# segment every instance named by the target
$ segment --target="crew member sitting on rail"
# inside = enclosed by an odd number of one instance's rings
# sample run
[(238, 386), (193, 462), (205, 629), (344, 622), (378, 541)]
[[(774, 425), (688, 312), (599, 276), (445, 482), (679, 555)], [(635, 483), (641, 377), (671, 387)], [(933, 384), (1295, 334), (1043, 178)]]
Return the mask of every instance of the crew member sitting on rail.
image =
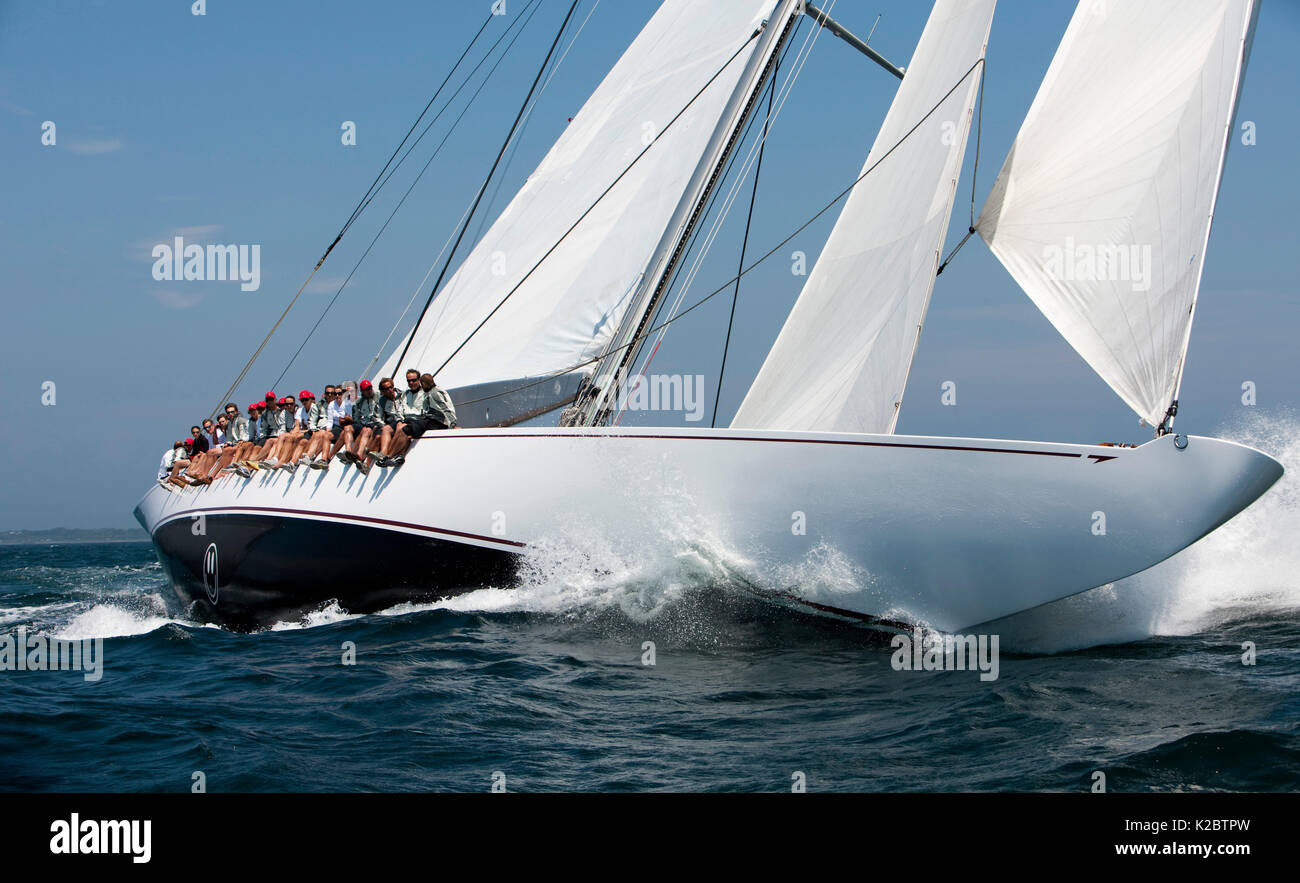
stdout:
[(263, 423), (261, 417), (265, 409), (265, 402), (258, 402), (250, 405), (248, 409), (249, 413), (250, 446), (242, 459), (238, 461), (243, 466), (251, 471), (260, 469), (258, 463), (262, 456), (266, 440)]
[(237, 406), (232, 402), (226, 404), (221, 419), (226, 420), (225, 441), (222, 454), (209, 477), (224, 471), (235, 472), (245, 477), (250, 477), (252, 472), (240, 463), (247, 456), (250, 446), (250, 435), (249, 420), (241, 416)]
[(404, 454), (407, 448), (428, 431), (447, 429), (458, 426), (454, 406), (449, 395), (443, 390), (437, 387), (433, 376), (426, 373), (417, 377), (423, 399), (423, 405), (420, 415), (413, 419), (403, 416), (402, 433), (394, 433), (391, 455), (379, 461), (380, 467), (398, 467), (405, 463)]
[(191, 429), (191, 437), (185, 440), (187, 450), (188, 464), (183, 472), (179, 469), (174, 470), (174, 476), (180, 478), (186, 485), (201, 484), (196, 468), (202, 460), (209, 446), (202, 429), (199, 425), (193, 425)]
[(294, 396), (290, 395), (279, 400), (284, 426), (284, 430), (278, 444), (275, 456), (280, 462), (277, 467), (293, 472), (297, 469), (296, 454), (303, 436), (303, 428), (300, 409)]
[[(307, 430), (310, 435), (310, 441), (300, 461), (314, 469), (327, 469), (329, 464), (328, 455), (333, 439), (330, 424), (327, 398), (318, 402), (314, 400), (307, 413)], [(328, 386), (326, 396), (330, 395)]]
[(421, 374), (421, 384), (426, 396), (426, 404), (425, 417), (433, 422), (428, 428), (437, 430), (442, 429), (458, 428), (458, 424), (454, 405), (449, 394), (443, 389), (437, 386), (433, 374)]
[(260, 467), (274, 469), (280, 465), (280, 461), (277, 457), (282, 437), (287, 429), (282, 399), (277, 399), (271, 391), (265, 398), (265, 410), (261, 415), (264, 435), (266, 439), (261, 460), (257, 461)]
[(378, 446), (373, 446), (365, 452), (363, 456), (370, 459), (376, 464), (384, 458), (384, 451), (388, 450), (393, 436), (396, 432), (399, 425), (400, 401), (393, 378), (387, 377), (381, 379), (379, 386), (379, 394), (384, 422), (384, 426), (380, 433)]
[(335, 457), (344, 463), (355, 463), (363, 473), (368, 473), (371, 463), (365, 456), (372, 448), (379, 447), (391, 432), (385, 421), (384, 399), (377, 395), (370, 380), (364, 379), (359, 383), (360, 396), (353, 406), (351, 415), (341, 417), (342, 431), (331, 452), (331, 458)]
[(182, 487), (188, 487), (191, 483), (181, 478), (182, 470), (188, 469), (192, 462), (192, 453), (194, 441), (193, 436), (183, 440), (184, 450), (181, 457), (174, 462), (169, 478), (172, 483)]
[(158, 472), (158, 482), (165, 485), (172, 482), (171, 474), (174, 467), (183, 460), (185, 447), (183, 441), (177, 439), (172, 447), (163, 455)]
[(281, 449), (281, 467), (293, 473), (299, 465), (305, 465), (311, 461), (306, 458), (306, 452), (311, 445), (313, 432), (310, 426), (311, 413), (315, 403), (314, 394), (309, 390), (301, 390), (297, 403), (292, 395), (285, 397), (288, 427)]
[(384, 448), (382, 457), (377, 460), (377, 465), (384, 468), (400, 465), (397, 458), (402, 458), (411, 440), (421, 434), (424, 417), (426, 397), (420, 381), (420, 372), (412, 368), (407, 370), (406, 377), (407, 389), (401, 393), (397, 400), (397, 416), (399, 422)]

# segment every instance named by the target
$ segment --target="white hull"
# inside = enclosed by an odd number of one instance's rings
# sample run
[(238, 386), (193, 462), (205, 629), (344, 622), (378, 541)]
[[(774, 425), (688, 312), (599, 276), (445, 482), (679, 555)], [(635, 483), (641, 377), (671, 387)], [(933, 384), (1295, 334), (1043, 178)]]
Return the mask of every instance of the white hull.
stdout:
[[(404, 564), (420, 569), (402, 592), (446, 595), (487, 583), (469, 572), (495, 557), (513, 560), (556, 546), (635, 548), (667, 533), (699, 532), (731, 551), (755, 586), (833, 611), (958, 631), (1077, 593), (1147, 569), (1191, 544), (1249, 505), (1282, 476), (1282, 465), (1259, 451), (1231, 442), (1192, 436), (1181, 450), (1170, 435), (1134, 448), (978, 439), (706, 429), (518, 429), (461, 430), (429, 434), (415, 445), (402, 469), (374, 470), (367, 476), (335, 462), (328, 471), (263, 472), (177, 493), (156, 486), (141, 500), (136, 515), (152, 536), (181, 596), (221, 619), (229, 602), (253, 609), (281, 583), (301, 581), (291, 594), (305, 604), (316, 585), (330, 599), (333, 575), (365, 589), (370, 551), (392, 541), (425, 543)], [(301, 549), (288, 565), (275, 538), (327, 532), (331, 543), (346, 526), (349, 548)], [(851, 578), (834, 583), (805, 581), (810, 563), (831, 557)]]

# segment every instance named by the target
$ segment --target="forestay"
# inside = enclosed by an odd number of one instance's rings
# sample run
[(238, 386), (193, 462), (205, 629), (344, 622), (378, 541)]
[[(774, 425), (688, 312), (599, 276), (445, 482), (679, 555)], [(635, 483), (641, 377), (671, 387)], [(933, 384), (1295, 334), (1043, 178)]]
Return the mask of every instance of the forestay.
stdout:
[[(755, 45), (750, 38), (771, 10), (776, 0), (666, 0), (584, 105), (531, 176), (442, 289), (416, 329), (405, 362), (422, 370), (433, 370), (443, 363), (518, 284), (519, 288), (438, 374), (438, 384), (450, 388), (544, 375), (568, 368), (598, 353), (620, 319), (627, 300), (673, 212)], [(533, 273), (528, 272), (655, 138), (659, 139)], [(395, 364), (404, 344), (388, 357), (380, 373), (390, 375), (407, 366)], [(670, 128), (669, 123), (726, 64), (725, 68)]]
[(782, 330), (732, 422), (732, 427), (892, 433), (928, 304), (952, 208), (995, 5), (994, 0), (940, 0), (935, 5), (894, 100), (863, 168), (867, 176), (856, 185)]
[(1139, 2), (1082, 1), (1077, 9), (978, 221), (978, 230), (1005, 267), (1072, 346), (1141, 417), (1159, 426), (1178, 391), (1213, 213), (1258, 6), (1250, 0), (1143, 0)]

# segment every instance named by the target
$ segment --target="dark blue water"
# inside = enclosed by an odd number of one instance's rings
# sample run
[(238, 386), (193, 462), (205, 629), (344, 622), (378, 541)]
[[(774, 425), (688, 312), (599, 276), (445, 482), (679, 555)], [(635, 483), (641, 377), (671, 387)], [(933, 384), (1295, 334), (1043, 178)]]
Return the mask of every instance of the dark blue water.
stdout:
[[(178, 620), (149, 544), (0, 547), (0, 631), (31, 630), (72, 637), (104, 636), (104, 675), (93, 684), (74, 672), (0, 672), (0, 786), (6, 789), (183, 791), (201, 770), (211, 791), (487, 790), (499, 770), (510, 790), (785, 790), (798, 770), (811, 790), (1086, 790), (1094, 770), (1106, 771), (1110, 790), (1300, 789), (1300, 615), (1289, 593), (1230, 594), (1227, 605), (1181, 612), (1197, 621), (1177, 633), (1132, 639), (1121, 633), (1151, 619), (1151, 587), (1121, 584), (1005, 623), (999, 679), (985, 683), (969, 672), (894, 672), (887, 639), (869, 631), (779, 609), (724, 587), (677, 584), (653, 599), (644, 584), (625, 597), (609, 591), (557, 610), (557, 596), (518, 601), (514, 610), (474, 610), (472, 596), (453, 609), (432, 608), (353, 618), (332, 610), (284, 629), (244, 635)], [(1108, 627), (1122, 641), (1049, 654), (1030, 646), (1048, 640), (1091, 643)], [(1255, 667), (1240, 663), (1244, 640), (1258, 647)], [(356, 645), (357, 665), (341, 665), (344, 641)], [(645, 641), (656, 643), (656, 665), (641, 664)], [(483, 607), (501, 607), (501, 593), (484, 593)]]

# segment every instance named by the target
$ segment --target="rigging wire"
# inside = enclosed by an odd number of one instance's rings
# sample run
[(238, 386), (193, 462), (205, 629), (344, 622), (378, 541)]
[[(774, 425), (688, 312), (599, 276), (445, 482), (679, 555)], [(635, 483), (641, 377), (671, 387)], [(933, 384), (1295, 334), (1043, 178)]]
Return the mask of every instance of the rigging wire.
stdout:
[(385, 183), (380, 181), (388, 167), (430, 108), (491, 21), (493, 15), (489, 15), (458, 58), (456, 62), (396, 148), (333, 240), (326, 249), (302, 284), (228, 389), (220, 398), (210, 415), (211, 420), (230, 398), (239, 384), (243, 381), (273, 335), (307, 286), (334, 249)]
[[(422, 292), (430, 277), (441, 262), (443, 257), (455, 236), (461, 224), (465, 222), (469, 215), (471, 205), (467, 205), (465, 210), (452, 229), (439, 252), (430, 265), (423, 278), (413, 290), (411, 296), (383, 342), (378, 348), (365, 368), (359, 373), (357, 377), (368, 377), (371, 371), (387, 349), (389, 343), (403, 323), (417, 297)], [(470, 99), (471, 105), (486, 84), (486, 78), (484, 82)], [(500, 61), (500, 59), (492, 69), (495, 70)], [(543, 92), (548, 84), (543, 84)], [(493, 75), (489, 72), (488, 79)], [(507, 47), (507, 53), (511, 47)], [(463, 116), (465, 111), (461, 111)], [(569, 46), (572, 47), (572, 41)]]
[[(773, 102), (775, 96), (777, 70), (780, 62), (779, 57), (773, 70), (767, 113), (760, 141), (752, 191), (740, 253), (738, 272), (743, 270), (760, 177), (765, 145), (772, 116)], [(723, 350), (715, 401), (711, 423), (711, 428), (715, 428), (730, 338), (733, 326), (741, 281), (739, 275), (736, 280)]]
[[(682, 318), (711, 300), (717, 295), (729, 289), (738, 280), (769, 259), (841, 201), (863, 180), (874, 171), (927, 121), (985, 60), (979, 58), (957, 81), (926, 113), (923, 117), (876, 161), (807, 220), (741, 271), (679, 313), (660, 322), (611, 352), (632, 346), (640, 339), (650, 335)], [(604, 353), (553, 372), (545, 376), (502, 392), (461, 402), (466, 405), (498, 398), (539, 385), (602, 360), (609, 353)]]
[[(443, 362), (434, 373), (439, 373), (469, 342), (474, 336), (558, 247), (619, 182), (677, 121), (758, 35), (760, 31), (756, 30), (711, 77), (674, 117), (657, 133), (656, 138), (643, 148), (624, 169), (568, 229), (542, 256)], [(414, 337), (413, 329), (410, 340)]]
[[(985, 68), (981, 68), (978, 101), (976, 147), (972, 173), (970, 211), (970, 220), (967, 232), (942, 262), (936, 271), (936, 277), (942, 273), (949, 263), (976, 232), (975, 211), (976, 185), (982, 137), (982, 121), (983, 99), (985, 76)], [(981, 57), (980, 64), (985, 61)]]
[[(547, 88), (594, 13), (600, 4), (600, 0), (596, 1), (559, 58), (552, 67), (526, 114), (519, 130), (514, 137), (512, 146), (492, 194), (486, 204), (486, 208), (481, 214), (480, 221), (470, 242), (470, 249), (475, 248), (481, 241), (484, 229), (496, 216), (493, 211), (509, 170), (513, 164), (532, 116)], [(415, 362), (419, 363), (423, 362), (443, 314), (441, 311), (429, 326), (424, 347)], [(434, 299), (444, 300), (443, 306), (445, 311), (445, 301), (449, 293), (445, 289), (438, 292)], [(457, 277), (453, 276), (449, 286), (455, 282)], [(375, 361), (379, 358), (377, 354)]]
[[(727, 216), (731, 207), (730, 200), (717, 199), (715, 193), (706, 207), (700, 224), (696, 225), (682, 251), (684, 255), (695, 254), (694, 269), (702, 258), (701, 254), (693, 252), (703, 233), (703, 222), (710, 219), (714, 220), (711, 231), (716, 229)], [(642, 375), (654, 357), (662, 340), (663, 332), (661, 332), (650, 352), (643, 360), (641, 370), (631, 378), (639, 385)], [(733, 174), (743, 164), (737, 161), (728, 162), (717, 185), (718, 192), (730, 181)], [(740, 142), (746, 142), (758, 117), (751, 117), (746, 123)], [(749, 173), (746, 165), (741, 171), (740, 180), (732, 183), (732, 195)], [(712, 237), (705, 236), (706, 241), (702, 251), (707, 252), (712, 243)], [(673, 305), (673, 310), (680, 304), (681, 295), (679, 291)], [(715, 210), (720, 211), (721, 215), (714, 215)], [(610, 352), (619, 352), (617, 348)]]
[[(360, 215), (387, 182), (387, 178), (380, 184), (381, 179), (414, 130), (427, 113), (479, 38), (490, 23), (493, 16), (490, 12), (488, 17), (467, 46), (422, 111), (391, 155), (345, 224), (343, 229), (344, 233)], [(398, 167), (394, 166), (394, 173)]]
[[(824, 27), (819, 22), (797, 52), (793, 69), (781, 87), (776, 107), (765, 123), (765, 133), (762, 140), (751, 146), (741, 165), (742, 170), (739, 178), (721, 201), (722, 207), (719, 214), (715, 217), (702, 246), (693, 258), (691, 266), (684, 275), (684, 281), (678, 287), (672, 303), (666, 310), (660, 310), (658, 314), (674, 315), (692, 285), (725, 220), (729, 215), (739, 194), (741, 186), (769, 134), (767, 130), (780, 117), (782, 110), (807, 62)], [(634, 377), (634, 383), (639, 385), (642, 376), (656, 355), (667, 333), (667, 325), (658, 334), (650, 353), (646, 356)], [(698, 227), (687, 250), (693, 249), (700, 232)], [(620, 424), (626, 408), (622, 408), (615, 420), (615, 424)], [(796, 30), (803, 25), (802, 16), (796, 24)], [(831, 0), (828, 12), (833, 9), (835, 0)], [(788, 46), (782, 57), (789, 52)]]
[[(278, 386), (322, 323), (341, 295), (428, 169), (457, 128), (459, 124), (525, 29), (540, 6), (535, 6), (538, 0), (530, 0), (473, 69), (449, 99), (447, 103), (429, 123), (407, 152), (393, 169), (390, 178), (424, 136), (448, 108), (485, 62), (531, 7), (532, 11), (488, 72), (423, 166), (408, 187), (338, 288), (280, 374), (271, 388)], [(426, 276), (426, 280), (446, 249), (445, 245)], [(423, 288), (424, 281), (416, 293)]]
[[(471, 219), (490, 183), (523, 117), (578, 4), (579, 0), (572, 0), (570, 7), (533, 82), (502, 146), (488, 174), (480, 188), (469, 215)], [(422, 319), (438, 290), (455, 256), (457, 250), (469, 226), (467, 221), (463, 226), (429, 295), (420, 317)], [(420, 323), (418, 319), (413, 329), (395, 363), (399, 366), (405, 358)]]

